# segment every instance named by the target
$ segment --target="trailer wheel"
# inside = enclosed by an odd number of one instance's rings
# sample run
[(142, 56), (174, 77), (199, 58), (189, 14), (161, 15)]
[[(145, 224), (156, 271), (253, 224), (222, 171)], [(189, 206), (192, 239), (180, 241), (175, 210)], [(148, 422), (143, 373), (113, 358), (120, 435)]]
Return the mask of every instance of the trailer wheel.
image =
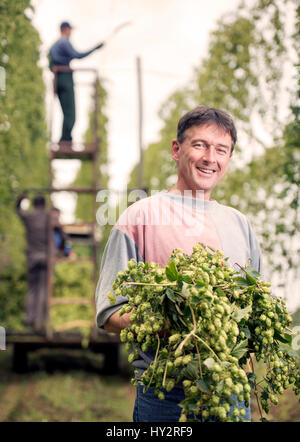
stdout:
[(26, 345), (18, 343), (15, 343), (14, 346), (12, 367), (14, 372), (19, 373), (23, 373), (28, 371), (28, 350)]
[(103, 373), (110, 375), (119, 374), (120, 372), (120, 351), (119, 344), (117, 343), (111, 343), (107, 345), (105, 345), (105, 349), (103, 350), (104, 360)]

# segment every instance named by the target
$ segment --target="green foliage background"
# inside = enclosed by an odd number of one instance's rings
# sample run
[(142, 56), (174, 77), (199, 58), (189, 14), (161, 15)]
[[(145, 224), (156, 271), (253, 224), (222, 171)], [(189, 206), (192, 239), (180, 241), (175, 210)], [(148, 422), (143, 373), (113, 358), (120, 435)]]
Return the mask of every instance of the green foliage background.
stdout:
[[(108, 163), (108, 137), (107, 130), (108, 118), (106, 114), (107, 93), (105, 87), (105, 79), (100, 78), (98, 84), (98, 104), (97, 127), (97, 137), (99, 144), (99, 152), (97, 168), (98, 168), (98, 174), (97, 187), (101, 189), (108, 189), (109, 182)], [(94, 199), (97, 195), (79, 194), (76, 203), (75, 216), (77, 221), (88, 222), (95, 222), (94, 203)], [(82, 161), (81, 166), (73, 183), (74, 186), (78, 186), (93, 187), (94, 172), (92, 163), (87, 161)], [(97, 229), (100, 240), (98, 248), (98, 264), (100, 265), (102, 255), (112, 226), (108, 225), (102, 226), (98, 225)], [(94, 125), (94, 103), (91, 107), (89, 115), (89, 124), (86, 132), (84, 136), (84, 141), (89, 144), (95, 140)], [(95, 98), (93, 94), (93, 103)]]
[[(58, 298), (80, 298), (91, 299), (94, 290), (93, 283), (93, 266), (91, 262), (62, 262), (55, 266), (54, 296)], [(69, 322), (80, 320), (90, 321), (91, 324), (94, 324), (94, 309), (92, 303), (89, 305), (74, 304), (68, 305), (53, 305), (50, 314), (50, 322), (52, 326), (57, 327), (62, 326)], [(81, 332), (89, 334), (89, 330), (81, 327)]]
[[(98, 107), (97, 124), (98, 128), (97, 135), (99, 142), (99, 147), (98, 168), (99, 172), (98, 177), (98, 187), (106, 189), (108, 185), (109, 176), (108, 175), (108, 152), (107, 127), (108, 119), (104, 111), (107, 99), (107, 93), (104, 87), (104, 80), (100, 80), (98, 83)], [(94, 196), (90, 195), (83, 195), (78, 195), (75, 214), (77, 220), (92, 222), (94, 221), (93, 204)], [(93, 187), (93, 164), (89, 161), (82, 161), (81, 166), (74, 182), (74, 186), (80, 186)], [(91, 144), (94, 140), (94, 106), (92, 106), (89, 116), (89, 124), (86, 132), (84, 136), (84, 141)], [(94, 94), (93, 96), (93, 103), (94, 101)]]
[(23, 306), (26, 287), (24, 248), (25, 250), (24, 229), (15, 211), (16, 196), (28, 187), (47, 187), (48, 168), (46, 144), (47, 139), (44, 102), (45, 88), (42, 77), (42, 69), (38, 66), (40, 41), (39, 35), (26, 14), (26, 10), (31, 9), (30, 0), (0, 0), (0, 65), (4, 67), (6, 72), (6, 93), (0, 97), (0, 239), (1, 243), (0, 254), (0, 322), (2, 326), (17, 328), (21, 327), (21, 317), (15, 313)]

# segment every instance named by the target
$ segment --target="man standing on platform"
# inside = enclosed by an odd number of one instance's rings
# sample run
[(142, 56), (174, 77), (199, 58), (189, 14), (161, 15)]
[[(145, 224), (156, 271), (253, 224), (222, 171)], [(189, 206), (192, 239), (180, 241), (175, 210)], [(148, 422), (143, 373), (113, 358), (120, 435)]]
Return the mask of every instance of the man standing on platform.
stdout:
[(60, 26), (61, 36), (52, 46), (49, 51), (50, 65), (50, 69), (54, 72), (55, 76), (54, 85), (55, 93), (57, 93), (61, 106), (64, 118), (63, 121), (62, 134), (60, 140), (60, 145), (67, 147), (72, 147), (72, 130), (75, 123), (75, 104), (74, 87), (72, 70), (70, 67), (71, 60), (75, 58), (79, 59), (87, 56), (96, 50), (102, 48), (106, 43), (102, 42), (88, 51), (84, 52), (79, 52), (75, 50), (69, 40), (72, 30), (72, 26), (67, 22), (62, 22)]

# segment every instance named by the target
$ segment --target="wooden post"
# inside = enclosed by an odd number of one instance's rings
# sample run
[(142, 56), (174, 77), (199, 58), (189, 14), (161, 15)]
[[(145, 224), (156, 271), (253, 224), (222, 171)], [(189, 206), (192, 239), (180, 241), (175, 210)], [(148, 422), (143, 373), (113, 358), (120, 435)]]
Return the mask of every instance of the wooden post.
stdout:
[(47, 265), (47, 299), (46, 322), (46, 335), (48, 340), (51, 340), (53, 337), (53, 333), (51, 325), (51, 310), (50, 312), (51, 306), (51, 301), (53, 294), (54, 269), (54, 250), (53, 229), (52, 218), (51, 207), (49, 211), (48, 226), (48, 242)]
[(140, 157), (138, 173), (138, 185), (140, 189), (143, 187), (144, 176), (143, 175), (144, 162), (143, 153), (143, 104), (142, 85), (141, 64), (141, 60), (138, 55), (136, 58), (137, 75), (138, 97), (138, 137)]
[[(100, 145), (98, 121), (99, 115), (99, 81), (97, 73), (95, 77), (94, 90), (94, 103), (93, 138), (94, 143), (93, 166), (93, 186), (95, 191), (93, 194), (93, 243), (92, 247), (93, 259), (93, 271), (94, 293), (95, 293), (97, 284), (98, 274), (98, 250), (96, 238), (96, 232), (97, 228), (96, 215), (97, 208), (96, 197), (97, 195), (96, 190), (99, 184), (99, 153)], [(98, 329), (94, 321), (91, 327), (91, 337), (94, 339), (97, 339)], [(96, 317), (96, 310), (94, 296), (91, 298), (91, 302), (93, 309), (94, 313), (94, 317)]]

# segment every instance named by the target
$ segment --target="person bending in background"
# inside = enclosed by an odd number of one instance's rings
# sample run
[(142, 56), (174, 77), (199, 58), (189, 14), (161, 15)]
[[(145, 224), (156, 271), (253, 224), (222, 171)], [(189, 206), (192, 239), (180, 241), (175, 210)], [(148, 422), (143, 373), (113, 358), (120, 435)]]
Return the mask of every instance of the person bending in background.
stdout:
[(63, 114), (63, 121), (62, 134), (60, 140), (60, 144), (66, 147), (70, 147), (72, 142), (72, 130), (75, 123), (75, 103), (74, 86), (72, 70), (70, 67), (71, 60), (84, 58), (93, 52), (103, 47), (105, 43), (102, 42), (86, 52), (79, 52), (75, 50), (69, 40), (72, 30), (72, 26), (67, 22), (62, 22), (60, 26), (61, 36), (51, 47), (49, 51), (49, 65), (51, 70), (55, 73), (54, 88), (58, 96), (61, 106)]
[(58, 208), (54, 207), (52, 209), (52, 221), (54, 226), (53, 229), (53, 236), (56, 255), (56, 256), (61, 257), (75, 257), (75, 253), (68, 242), (68, 238), (61, 225), (59, 219), (60, 215), (60, 211)]
[(22, 210), (21, 203), (26, 196), (22, 195), (18, 198), (16, 206), (17, 212), (24, 224), (26, 229), (26, 234), (27, 246), (26, 250), (27, 260), (27, 271), (28, 291), (26, 299), (26, 325), (36, 331), (42, 331), (45, 324), (47, 312), (47, 264), (49, 223), (50, 219), (50, 213), (46, 208), (45, 198), (42, 196), (36, 196), (33, 201), (33, 210)]

